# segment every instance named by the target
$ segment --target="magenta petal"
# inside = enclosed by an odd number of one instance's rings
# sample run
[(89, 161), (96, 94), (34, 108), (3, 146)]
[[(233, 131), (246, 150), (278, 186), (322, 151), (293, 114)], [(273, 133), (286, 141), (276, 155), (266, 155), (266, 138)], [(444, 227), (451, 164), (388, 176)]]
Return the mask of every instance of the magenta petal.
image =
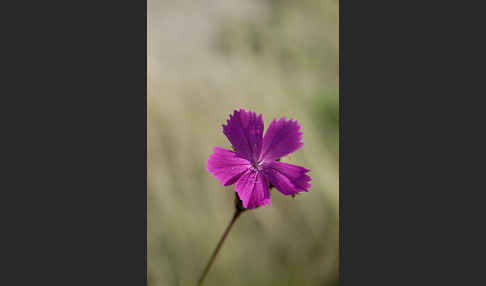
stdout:
[(221, 183), (221, 184), (226, 186), (231, 185), (247, 170), (252, 166), (249, 161), (245, 159), (238, 156), (235, 152), (218, 147), (214, 147), (214, 152), (209, 158), (207, 162), (207, 168)]
[(300, 132), (300, 126), (297, 121), (287, 120), (284, 117), (277, 121), (274, 119), (268, 128), (263, 139), (262, 153), (261, 158), (268, 160), (274, 160), (296, 151), (303, 146), (302, 139), (302, 132)]
[(275, 188), (285, 195), (290, 195), (298, 193), (303, 191), (307, 192), (311, 185), (309, 182), (312, 178), (305, 173), (311, 171), (305, 168), (299, 166), (281, 162), (276, 161), (272, 161), (272, 162), (264, 164), (262, 172)]
[(242, 175), (238, 180), (235, 185), (235, 189), (239, 197), (242, 202), (244, 207), (248, 209), (253, 209), (258, 206), (270, 204), (270, 195), (269, 190), (268, 183), (266, 179), (262, 173), (254, 171), (253, 169), (250, 169)]
[(255, 112), (249, 111), (248, 112), (241, 108), (240, 111), (235, 110), (233, 115), (227, 120), (227, 125), (223, 125), (223, 132), (227, 137), (237, 152), (239, 154), (243, 157), (253, 161), (259, 158), (261, 152), (264, 123), (261, 114), (257, 116)]

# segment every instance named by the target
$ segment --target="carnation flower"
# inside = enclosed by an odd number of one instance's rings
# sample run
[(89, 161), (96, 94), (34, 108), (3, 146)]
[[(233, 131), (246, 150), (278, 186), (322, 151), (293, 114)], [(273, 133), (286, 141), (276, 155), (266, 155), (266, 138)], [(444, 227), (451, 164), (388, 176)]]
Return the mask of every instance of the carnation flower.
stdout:
[(270, 186), (274, 187), (284, 195), (294, 195), (300, 192), (309, 192), (311, 177), (307, 174), (310, 170), (300, 166), (279, 162), (282, 157), (294, 152), (303, 146), (301, 127), (297, 121), (288, 120), (284, 117), (278, 120), (273, 120), (263, 136), (264, 125), (262, 114), (258, 115), (254, 112), (241, 109), (234, 112), (223, 126), (223, 132), (231, 143), (235, 151), (228, 150), (220, 147), (214, 147), (214, 152), (207, 161), (207, 168), (224, 186), (235, 185), (235, 190), (245, 209), (253, 209), (259, 206), (270, 204)]

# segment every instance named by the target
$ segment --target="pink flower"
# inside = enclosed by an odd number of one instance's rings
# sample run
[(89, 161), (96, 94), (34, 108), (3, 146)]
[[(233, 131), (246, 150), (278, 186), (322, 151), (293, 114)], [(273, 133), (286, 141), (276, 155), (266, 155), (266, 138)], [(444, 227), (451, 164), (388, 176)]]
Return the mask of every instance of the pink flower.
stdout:
[(285, 116), (279, 120), (273, 120), (263, 136), (264, 123), (261, 114), (257, 116), (255, 112), (240, 109), (240, 111), (235, 110), (228, 120), (227, 125), (223, 125), (223, 132), (231, 143), (236, 152), (214, 146), (214, 152), (207, 161), (207, 169), (225, 186), (235, 184), (235, 190), (243, 204), (244, 208), (253, 209), (258, 206), (270, 204), (270, 198), (269, 185), (271, 184), (284, 195), (293, 195), (302, 191), (309, 192), (311, 177), (305, 173), (311, 171), (302, 167), (277, 161), (282, 157), (294, 152), (303, 146), (302, 139), (301, 127), (297, 121), (285, 120)]

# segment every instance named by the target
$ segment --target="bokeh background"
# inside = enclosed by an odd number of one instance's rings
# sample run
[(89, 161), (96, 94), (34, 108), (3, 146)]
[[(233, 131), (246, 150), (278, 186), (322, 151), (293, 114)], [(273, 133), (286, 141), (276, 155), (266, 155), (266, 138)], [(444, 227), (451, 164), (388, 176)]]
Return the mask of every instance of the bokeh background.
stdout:
[(147, 99), (148, 165), (148, 286), (179, 285), (195, 285), (217, 242), (233, 215), (234, 186), (224, 187), (206, 170), (206, 162), (214, 146), (231, 147), (220, 128), (234, 109), (243, 108), (263, 113), (265, 128), (274, 117), (295, 118), (303, 127), (305, 146), (282, 161), (311, 168), (312, 186), (309, 192), (300, 194), (293, 199), (272, 190), (272, 205), (244, 213), (236, 223), (206, 280), (204, 285), (338, 285), (339, 224), (338, 209), (338, 46), (339, 21), (338, 0), (260, 0), (218, 0), (200, 1), (178, 0), (171, 1), (148, 0), (148, 95)]

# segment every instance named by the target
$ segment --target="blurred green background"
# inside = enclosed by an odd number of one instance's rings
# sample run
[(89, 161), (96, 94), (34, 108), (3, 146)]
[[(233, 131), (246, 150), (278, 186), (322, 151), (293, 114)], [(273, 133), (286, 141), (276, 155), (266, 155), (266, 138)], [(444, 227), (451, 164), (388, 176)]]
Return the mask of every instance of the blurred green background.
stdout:
[(266, 128), (272, 119), (284, 116), (296, 119), (303, 125), (304, 147), (282, 160), (311, 169), (312, 186), (309, 192), (300, 194), (294, 199), (272, 190), (272, 205), (244, 213), (236, 223), (206, 280), (204, 285), (338, 285), (338, 244), (339, 237), (338, 194), (338, 1), (290, 0), (245, 1), (227, 0), (196, 1), (180, 0), (174, 1), (148, 0), (148, 94), (147, 101), (148, 163), (148, 286), (195, 284), (233, 213), (234, 186), (224, 187), (206, 170), (206, 162), (214, 146), (231, 147), (220, 128), (234, 109), (245, 108), (263, 114)]

